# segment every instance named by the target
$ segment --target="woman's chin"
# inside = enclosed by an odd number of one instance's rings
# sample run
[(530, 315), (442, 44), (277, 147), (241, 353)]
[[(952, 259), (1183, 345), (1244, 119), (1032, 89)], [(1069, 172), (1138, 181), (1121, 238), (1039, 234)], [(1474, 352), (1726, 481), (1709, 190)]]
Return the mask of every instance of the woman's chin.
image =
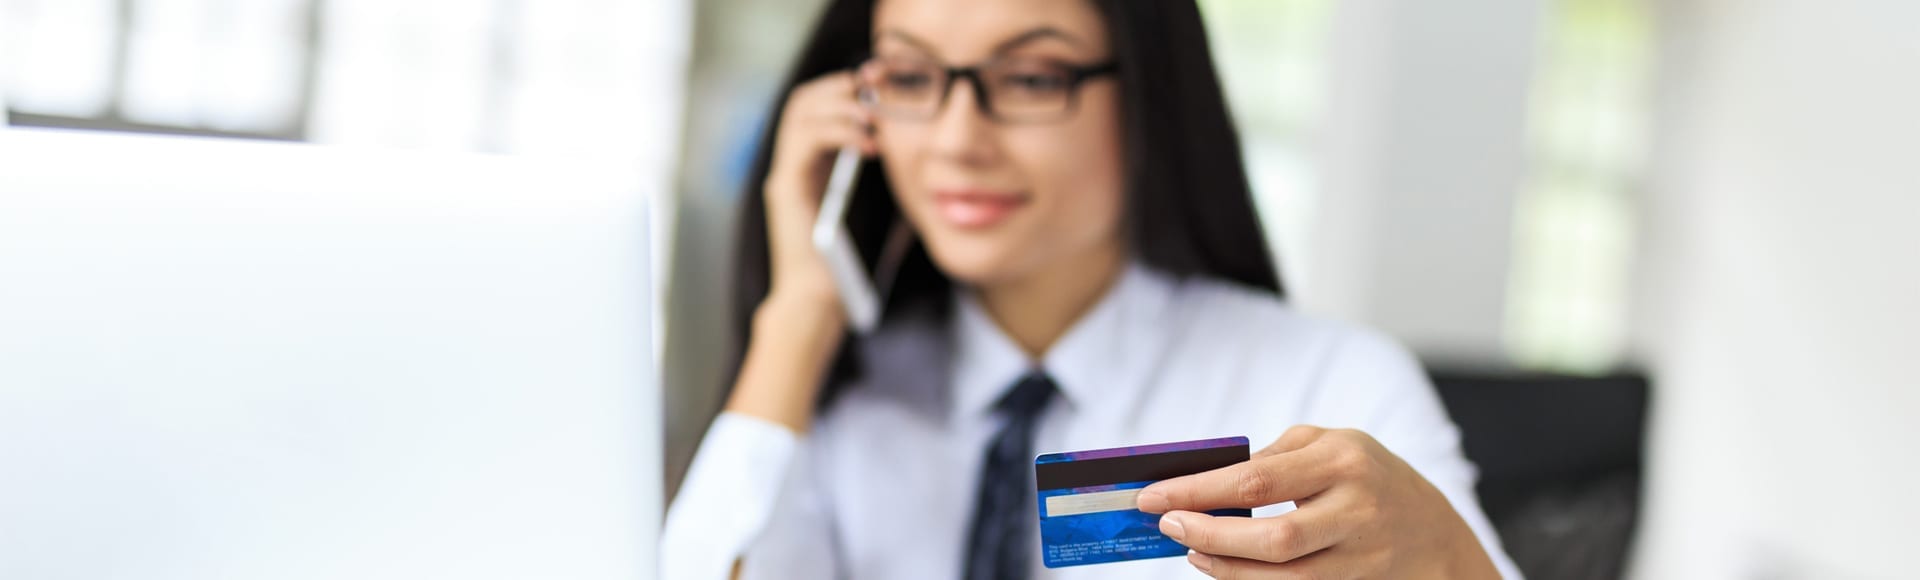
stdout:
[(1014, 253), (981, 244), (964, 244), (969, 247), (952, 247), (948, 245), (934, 243), (929, 245), (929, 254), (939, 270), (956, 283), (971, 286), (989, 285), (995, 282), (1017, 276), (1018, 267), (1012, 257)]

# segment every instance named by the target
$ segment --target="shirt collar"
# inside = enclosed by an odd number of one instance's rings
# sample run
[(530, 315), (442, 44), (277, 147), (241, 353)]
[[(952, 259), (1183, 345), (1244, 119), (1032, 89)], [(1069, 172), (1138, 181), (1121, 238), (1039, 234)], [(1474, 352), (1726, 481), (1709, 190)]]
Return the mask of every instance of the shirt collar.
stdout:
[(994, 403), (1026, 373), (1042, 369), (1053, 378), (1068, 405), (1082, 409), (1095, 402), (1137, 389), (1147, 378), (1147, 367), (1156, 359), (1160, 338), (1155, 330), (1172, 294), (1173, 282), (1165, 275), (1131, 261), (1108, 292), (1047, 351), (1038, 364), (1027, 357), (991, 318), (970, 289), (957, 289), (954, 325), (954, 412), (963, 417), (990, 413)]

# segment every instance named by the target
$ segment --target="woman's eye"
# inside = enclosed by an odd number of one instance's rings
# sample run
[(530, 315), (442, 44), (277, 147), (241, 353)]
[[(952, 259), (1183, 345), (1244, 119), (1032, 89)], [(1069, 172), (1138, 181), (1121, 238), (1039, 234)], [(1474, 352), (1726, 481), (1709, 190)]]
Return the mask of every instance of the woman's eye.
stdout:
[(1012, 74), (1004, 77), (1003, 82), (1007, 87), (1030, 93), (1048, 93), (1063, 90), (1068, 83), (1064, 76), (1055, 74)]
[(931, 85), (932, 76), (926, 73), (914, 72), (896, 72), (885, 75), (885, 81), (888, 86), (896, 90), (907, 91), (923, 89)]

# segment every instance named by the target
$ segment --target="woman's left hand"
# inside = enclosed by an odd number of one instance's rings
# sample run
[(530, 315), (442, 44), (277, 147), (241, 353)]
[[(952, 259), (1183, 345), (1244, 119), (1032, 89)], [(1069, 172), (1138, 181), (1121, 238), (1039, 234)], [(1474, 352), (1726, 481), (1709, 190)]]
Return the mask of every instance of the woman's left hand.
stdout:
[[(1137, 496), (1140, 510), (1163, 514), (1160, 530), (1192, 550), (1188, 562), (1214, 578), (1250, 579), (1279, 578), (1499, 578), (1499, 574), (1472, 531), (1443, 494), (1398, 457), (1362, 431), (1295, 426), (1245, 463), (1152, 484)], [(1201, 512), (1228, 508), (1253, 508), (1292, 501), (1297, 510), (1270, 518), (1213, 517)]]

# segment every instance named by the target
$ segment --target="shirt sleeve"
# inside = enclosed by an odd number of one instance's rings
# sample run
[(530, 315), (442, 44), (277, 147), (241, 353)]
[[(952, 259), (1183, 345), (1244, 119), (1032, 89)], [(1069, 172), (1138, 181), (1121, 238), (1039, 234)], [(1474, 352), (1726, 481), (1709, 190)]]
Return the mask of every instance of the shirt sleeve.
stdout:
[(1354, 427), (1366, 432), (1410, 465), (1447, 497), (1455, 511), (1466, 521), (1504, 578), (1518, 580), (1523, 577), (1505, 552), (1496, 531), (1478, 503), (1476, 492), (1477, 470), (1462, 451), (1460, 433), (1447, 414), (1442, 401), (1416, 359), (1402, 347), (1380, 334), (1362, 330), (1343, 338), (1327, 371), (1311, 420), (1330, 427)]
[(725, 580), (730, 578), (736, 561), (742, 564), (742, 579), (781, 578), (837, 578), (831, 516), (817, 483), (808, 442), (782, 426), (746, 415), (723, 413), (718, 417), (704, 438), (678, 495), (666, 515), (660, 549), (661, 577), (679, 580)]

